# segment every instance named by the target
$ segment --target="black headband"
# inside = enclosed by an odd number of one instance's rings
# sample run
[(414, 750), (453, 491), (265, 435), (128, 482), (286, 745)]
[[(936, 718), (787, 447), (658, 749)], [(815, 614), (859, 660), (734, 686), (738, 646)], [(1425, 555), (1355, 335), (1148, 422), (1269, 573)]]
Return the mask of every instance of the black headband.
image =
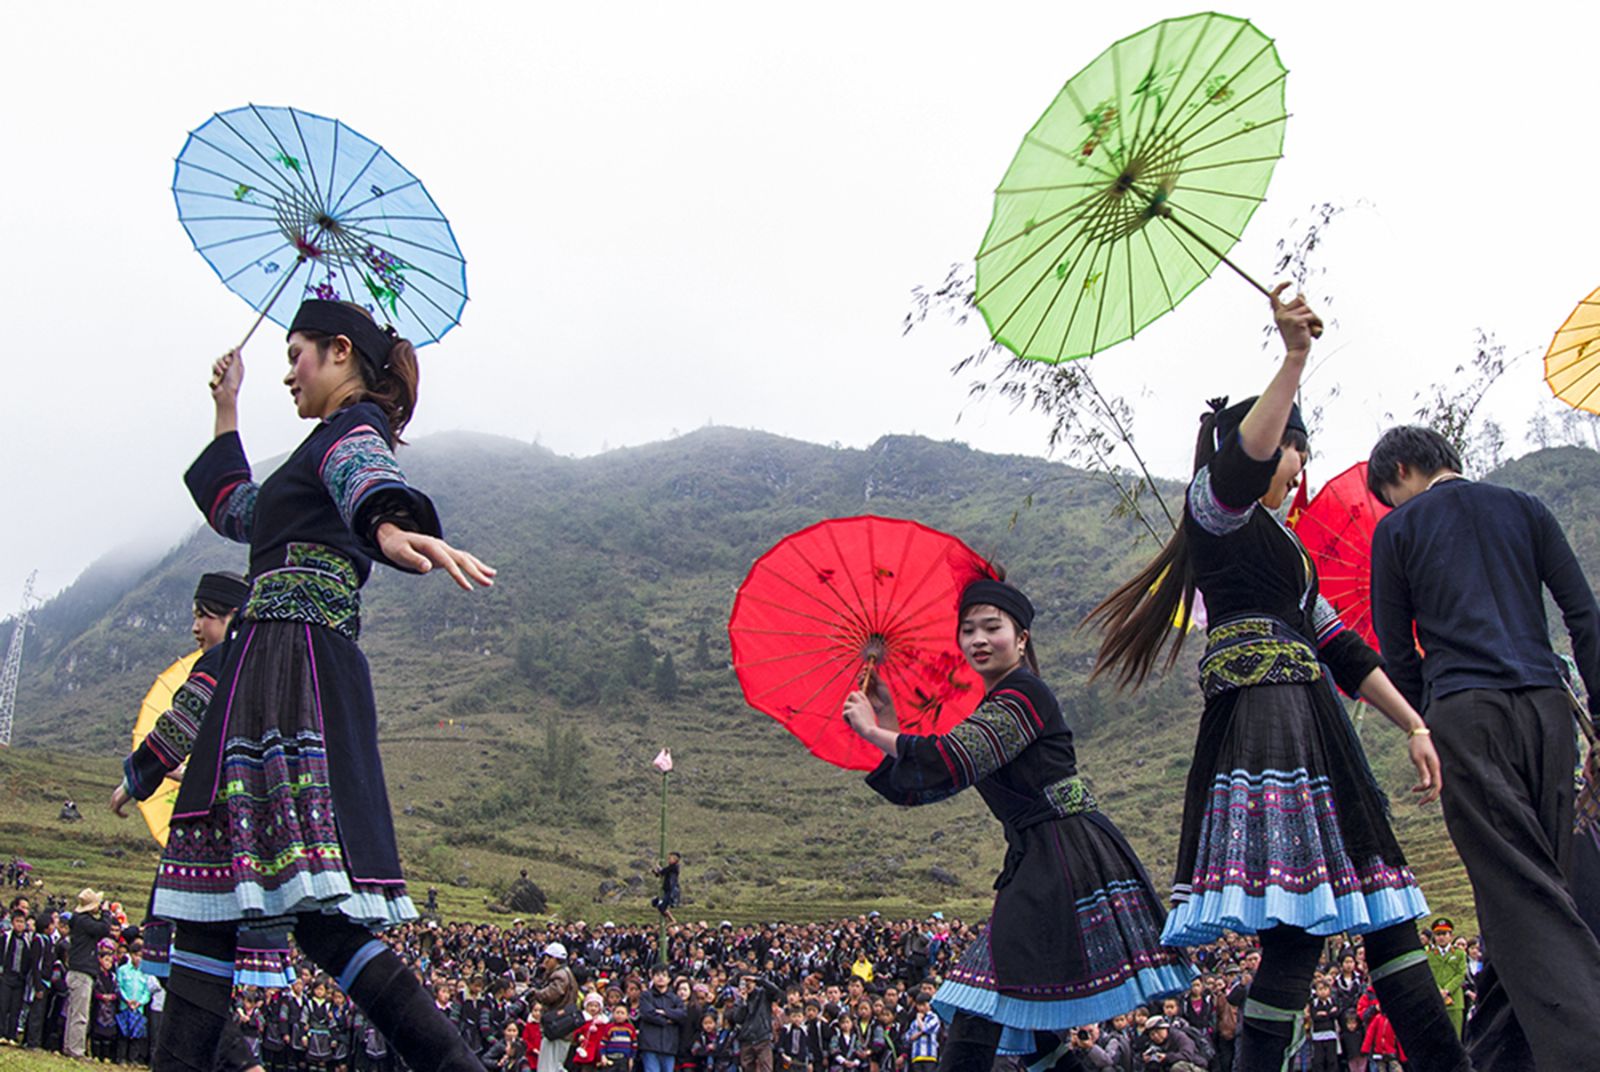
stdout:
[(360, 357), (376, 371), (389, 367), (389, 353), (399, 337), (392, 327), (380, 327), (366, 314), (339, 301), (312, 299), (302, 303), (289, 329), (289, 334), (302, 331), (311, 331), (333, 336), (342, 335), (349, 339)]
[(197, 585), (194, 597), (195, 602), (234, 609), (241, 607), (249, 596), (250, 586), (242, 576), (231, 572), (220, 571), (203, 574)]
[(1022, 630), (1029, 630), (1035, 614), (1032, 604), (1020, 590), (1004, 582), (991, 579), (980, 579), (967, 585), (960, 597), (959, 611), (964, 612), (967, 607), (982, 604), (992, 605), (1009, 614)]
[[(1257, 401), (1259, 396), (1252, 397), (1230, 406), (1225, 397), (1209, 400), (1208, 404), (1214, 414), (1215, 445), (1218, 450), (1228, 437), (1238, 429), (1244, 418)], [(1309, 434), (1300, 409), (1297, 403), (1293, 403), (1285, 428), (1286, 432), (1296, 432), (1309, 439)]]

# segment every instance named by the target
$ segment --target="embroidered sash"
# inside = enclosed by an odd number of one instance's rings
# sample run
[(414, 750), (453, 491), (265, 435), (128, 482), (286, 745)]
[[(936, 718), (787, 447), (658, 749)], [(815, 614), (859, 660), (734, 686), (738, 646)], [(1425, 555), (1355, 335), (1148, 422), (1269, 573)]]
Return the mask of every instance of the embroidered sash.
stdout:
[(1322, 670), (1316, 654), (1305, 638), (1276, 617), (1261, 616), (1235, 619), (1209, 629), (1207, 651), (1199, 663), (1201, 689), (1207, 700), (1229, 691), (1260, 685), (1316, 682), (1322, 678)]
[(358, 639), (360, 628), (359, 580), (354, 564), (342, 554), (326, 546), (307, 543), (292, 543), (287, 548), (284, 566), (255, 577), (249, 598), (243, 609), (243, 617), (248, 620), (301, 622), (330, 628), (353, 641)]

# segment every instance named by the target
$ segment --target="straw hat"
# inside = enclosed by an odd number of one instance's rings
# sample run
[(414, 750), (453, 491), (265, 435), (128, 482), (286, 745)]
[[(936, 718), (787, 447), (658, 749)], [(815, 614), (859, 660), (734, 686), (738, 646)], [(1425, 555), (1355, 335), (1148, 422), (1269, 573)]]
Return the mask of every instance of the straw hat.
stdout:
[(102, 906), (103, 894), (86, 886), (78, 895), (75, 911), (89, 913), (96, 911)]

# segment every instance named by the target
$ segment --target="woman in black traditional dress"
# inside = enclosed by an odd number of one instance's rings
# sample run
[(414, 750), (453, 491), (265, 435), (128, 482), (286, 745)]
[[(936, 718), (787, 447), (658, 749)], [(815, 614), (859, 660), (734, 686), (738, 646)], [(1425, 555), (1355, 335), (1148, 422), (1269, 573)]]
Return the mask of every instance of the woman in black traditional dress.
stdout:
[(1184, 991), (1194, 974), (1183, 953), (1158, 941), (1164, 912), (1138, 860), (1115, 826), (1099, 812), (1089, 788), (1078, 775), (1073, 738), (1053, 693), (1037, 675), (1029, 635), (1035, 612), (1025, 594), (1002, 581), (985, 579), (968, 584), (960, 597), (958, 639), (963, 653), (988, 690), (974, 714), (945, 734), (924, 736), (900, 733), (886, 689), (849, 694), (844, 715), (856, 732), (887, 755), (866, 781), (895, 804), (929, 804), (974, 785), (1004, 829), (1008, 848), (988, 926), (933, 997), (936, 1009), (950, 1028), (940, 1059), (940, 1072), (988, 1072), (996, 1054), (1031, 1054), (1056, 1050), (1056, 1032), (1094, 1023), (1164, 995)]
[(151, 913), (178, 921), (163, 1034), (153, 1068), (209, 1071), (229, 1012), (238, 923), (293, 930), (299, 946), (357, 1002), (415, 1071), (482, 1069), (400, 959), (371, 932), (416, 917), (401, 874), (376, 737), (376, 714), (367, 664), (356, 643), (360, 622), (359, 592), (375, 560), (410, 573), (443, 569), (463, 588), (491, 584), (494, 570), (445, 542), (431, 501), (406, 483), (392, 453), (416, 403), (417, 365), (411, 345), (349, 303), (307, 300), (299, 309), (288, 336), (288, 387), (301, 417), (319, 422), (304, 442), (262, 484), (255, 483), (237, 433), (237, 397), (244, 368), (236, 350), (214, 365), (215, 438), (185, 476), (192, 496), (216, 532), (250, 546), (251, 592), (190, 756), (156, 883)]
[(1248, 994), (1236, 1050), (1238, 1072), (1276, 1072), (1304, 1008), (1326, 935), (1364, 933), (1369, 967), (1415, 1070), (1456, 1072), (1470, 1067), (1431, 978), (1414, 921), (1429, 911), (1388, 822), (1387, 807), (1332, 683), (1372, 704), (1406, 733), (1424, 802), (1437, 798), (1441, 771), (1425, 725), (1384, 674), (1381, 660), (1318, 594), (1316, 570), (1297, 538), (1274, 514), (1297, 484), (1308, 452), (1307, 432), (1294, 401), (1318, 320), (1301, 297), (1285, 305), (1273, 294), (1274, 315), (1287, 349), (1282, 365), (1262, 395), (1230, 407), (1220, 399), (1203, 418), (1182, 526), (1156, 559), (1090, 614), (1106, 631), (1095, 672), (1117, 672), (1123, 684), (1141, 684), (1168, 644), (1167, 668), (1175, 662), (1195, 592), (1203, 594), (1210, 629), (1199, 678), (1206, 701), (1188, 781), (1173, 900), (1162, 940), (1181, 947), (1210, 943), (1227, 931), (1259, 935), (1263, 959)]

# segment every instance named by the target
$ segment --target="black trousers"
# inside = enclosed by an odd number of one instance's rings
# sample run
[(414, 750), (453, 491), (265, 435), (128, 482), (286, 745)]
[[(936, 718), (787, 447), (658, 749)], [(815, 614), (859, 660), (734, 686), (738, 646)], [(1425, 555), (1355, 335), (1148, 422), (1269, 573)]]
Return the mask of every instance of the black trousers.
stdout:
[(0, 978), (0, 1037), (10, 1041), (16, 1041), (20, 1025), (25, 992), (25, 979), (23, 975), (12, 976), (7, 972), (4, 978)]
[(1443, 813), (1450, 834), (1469, 874), (1492, 974), (1481, 979), (1478, 1007), (1466, 1034), (1469, 1051), (1478, 1072), (1528, 1071), (1524, 1056), (1531, 1051), (1540, 1072), (1592, 1067), (1596, 1057), (1592, 1039), (1572, 1025), (1600, 1023), (1600, 944), (1578, 914), (1568, 880), (1573, 834), (1576, 745), (1570, 701), (1562, 690), (1467, 690), (1430, 703), (1426, 718), (1443, 767)]
[(51, 1007), (54, 1003), (54, 996), (51, 990), (47, 986), (39, 987), (32, 1002), (28, 1007), (25, 1034), (25, 1045), (30, 1048), (42, 1048), (45, 1043), (45, 1027), (50, 1018)]

